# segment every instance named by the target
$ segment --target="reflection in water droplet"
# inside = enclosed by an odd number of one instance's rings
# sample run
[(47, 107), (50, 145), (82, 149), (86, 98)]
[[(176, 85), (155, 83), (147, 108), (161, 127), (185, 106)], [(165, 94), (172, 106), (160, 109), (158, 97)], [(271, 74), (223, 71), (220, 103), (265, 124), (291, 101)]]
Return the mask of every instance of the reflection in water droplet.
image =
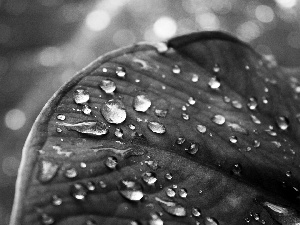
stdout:
[(71, 195), (76, 199), (79, 200), (84, 200), (87, 194), (87, 189), (83, 184), (79, 183), (74, 183), (76, 184), (71, 185), (70, 190)]
[(247, 105), (250, 110), (255, 110), (257, 107), (258, 106), (256, 98), (252, 97), (250, 97), (248, 102)]
[(176, 141), (176, 144), (181, 145), (185, 142), (185, 138), (181, 137), (178, 137)]
[(229, 139), (230, 142), (235, 144), (236, 142), (237, 144), (237, 140), (238, 141), (236, 136), (231, 136)]
[(109, 158), (108, 156), (105, 162), (105, 165), (110, 169), (115, 169), (118, 164), (118, 162), (117, 158), (113, 156), (109, 156)]
[(192, 82), (198, 82), (199, 78), (200, 77), (196, 74), (193, 74), (192, 77)]
[(155, 214), (151, 214), (151, 219), (148, 221), (149, 225), (163, 225), (163, 220), (160, 220), (162, 219), (158, 216), (160, 215)]
[(179, 189), (178, 193), (181, 198), (186, 198), (187, 196), (187, 190), (184, 188), (180, 188), (182, 189)]
[(188, 102), (190, 105), (194, 105), (196, 102), (196, 100), (192, 97), (191, 96), (188, 100)]
[(176, 193), (172, 188), (167, 188), (166, 190), (166, 194), (167, 196), (173, 198), (171, 197), (175, 197)]
[(192, 215), (196, 217), (197, 217), (201, 216), (201, 212), (198, 208), (194, 208), (193, 206), (191, 213), (192, 211)]
[(75, 168), (71, 168), (66, 170), (65, 171), (64, 175), (68, 178), (75, 178), (78, 174)]
[(168, 112), (167, 110), (155, 109), (155, 115), (159, 117), (165, 118)]
[(62, 204), (62, 199), (56, 195), (53, 195), (52, 198), (52, 203), (54, 206), (58, 206)]
[(171, 173), (167, 173), (166, 172), (165, 177), (167, 180), (172, 180), (173, 177)]
[(203, 220), (205, 221), (205, 225), (219, 225), (219, 223), (215, 218), (209, 217), (207, 217)]
[(167, 212), (172, 215), (181, 217), (186, 216), (186, 210), (183, 206), (178, 203), (169, 201), (165, 201), (157, 197), (155, 197), (155, 200), (158, 201), (162, 208)]
[(78, 88), (80, 89), (77, 89), (74, 91), (73, 98), (76, 104), (83, 104), (87, 102), (89, 100), (90, 96), (88, 91), (84, 89)]
[(82, 112), (86, 115), (90, 115), (92, 111), (91, 107), (87, 105), (83, 105), (82, 110)]
[(241, 109), (242, 108), (242, 104), (238, 101), (237, 100), (233, 100), (232, 103), (233, 107), (239, 109)]
[(175, 74), (180, 74), (181, 70), (179, 66), (178, 65), (174, 65), (172, 69), (172, 72)]
[(261, 122), (256, 116), (251, 114), (250, 116), (252, 120), (255, 124), (261, 124)]
[(157, 180), (156, 175), (154, 172), (146, 172), (142, 174), (142, 178), (145, 183), (149, 185), (153, 185)]
[(42, 219), (42, 223), (45, 225), (49, 225), (54, 223), (55, 222), (53, 218), (46, 214), (43, 214), (41, 215)]
[(287, 129), (289, 126), (289, 121), (286, 117), (282, 116), (280, 116), (276, 118), (276, 122), (278, 127), (282, 130), (287, 130)]
[(224, 116), (220, 115), (216, 115), (214, 116), (213, 116), (211, 120), (213, 121), (211, 122), (215, 122), (214, 123), (219, 125), (223, 125), (225, 122), (226, 121)]
[(151, 101), (147, 96), (143, 95), (138, 95), (134, 98), (133, 105), (134, 109), (139, 112), (146, 112), (149, 108), (151, 105)]
[(101, 136), (107, 134), (109, 130), (109, 128), (104, 122), (100, 121), (82, 121), (84, 122), (74, 123), (76, 124), (64, 123), (63, 123), (58, 124), (66, 127), (69, 129), (76, 131), (80, 133), (86, 134), (94, 136)]
[(209, 87), (212, 89), (218, 89), (219, 88), (221, 84), (219, 79), (216, 77), (212, 77), (208, 83)]
[(123, 135), (123, 130), (120, 128), (116, 128), (115, 133), (114, 133), (116, 137), (121, 138), (122, 140), (124, 133)]
[(116, 90), (116, 86), (114, 82), (112, 80), (108, 79), (103, 79), (105, 80), (100, 81), (100, 84), (99, 85), (102, 90), (107, 94), (111, 94), (112, 93)]
[(62, 114), (58, 114), (56, 118), (59, 120), (64, 121), (66, 118), (66, 116)]
[(125, 78), (126, 74), (126, 72), (125, 68), (121, 67), (117, 67), (116, 70), (116, 75), (120, 78)]
[(49, 161), (47, 161), (43, 160), (39, 165), (39, 166), (38, 180), (41, 182), (48, 182), (52, 180), (56, 174), (58, 170), (59, 166), (56, 164)]
[(148, 125), (147, 123), (149, 129), (153, 132), (158, 134), (162, 134), (166, 132), (166, 129), (164, 125), (158, 122), (156, 122), (150, 121), (149, 123), (148, 121)]
[(112, 100), (108, 100), (106, 103), (105, 102), (101, 108), (101, 113), (107, 122), (114, 124), (119, 124), (125, 121), (126, 117), (126, 112), (124, 104), (123, 105), (122, 101), (115, 99), (110, 99)]
[(237, 164), (236, 164), (233, 166), (232, 173), (237, 176), (240, 176), (242, 172), (242, 167), (239, 163)]
[(121, 195), (127, 199), (133, 201), (139, 201), (143, 198), (144, 194), (143, 193), (141, 184), (137, 183), (136, 181), (126, 180), (121, 180), (118, 184), (118, 188)]
[(207, 129), (206, 126), (202, 125), (197, 125), (197, 129), (200, 133), (204, 134), (205, 133)]

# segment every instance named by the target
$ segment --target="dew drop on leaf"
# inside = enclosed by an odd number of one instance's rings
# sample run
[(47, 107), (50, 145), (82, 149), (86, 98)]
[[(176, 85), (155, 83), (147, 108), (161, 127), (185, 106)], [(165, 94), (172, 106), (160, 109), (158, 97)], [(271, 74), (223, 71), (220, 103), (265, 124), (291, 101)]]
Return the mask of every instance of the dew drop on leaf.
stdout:
[(66, 123), (62, 123), (58, 124), (66, 127), (69, 129), (76, 131), (80, 133), (86, 134), (94, 136), (101, 136), (107, 134), (109, 130), (109, 127), (104, 122), (100, 121), (82, 121), (84, 122), (79, 122), (74, 124)]
[(126, 74), (126, 72), (125, 68), (124, 68), (120, 66), (116, 68), (116, 75), (120, 78), (125, 78)]
[(154, 44), (156, 45), (155, 46), (158, 53), (162, 54), (168, 51), (168, 47), (166, 43), (164, 42), (158, 42)]
[(224, 116), (220, 115), (217, 115), (213, 116), (211, 120), (213, 120), (211, 121), (218, 125), (223, 125), (225, 122), (226, 121)]
[(196, 74), (193, 74), (192, 77), (192, 82), (195, 82), (193, 83), (198, 82), (199, 78), (200, 77)]
[(176, 141), (176, 144), (181, 145), (185, 142), (185, 138), (181, 137), (178, 137)]
[(116, 137), (121, 138), (119, 139), (123, 138), (123, 136), (124, 134), (122, 129), (120, 128), (116, 128), (115, 131), (115, 133), (114, 133)]
[(231, 170), (234, 175), (239, 176), (240, 176), (242, 172), (242, 168), (240, 164), (238, 163), (239, 164), (235, 164), (232, 169), (233, 170)]
[(134, 99), (133, 104), (133, 108), (134, 106), (135, 111), (142, 112), (146, 112), (149, 108), (151, 106), (151, 102), (149, 98), (147, 96), (143, 95), (137, 95)]
[(287, 130), (289, 126), (289, 121), (286, 117), (282, 116), (280, 116), (276, 118), (276, 122), (278, 127), (282, 130)]
[(156, 174), (153, 172), (146, 172), (142, 174), (142, 178), (145, 183), (149, 185), (151, 185), (155, 184), (156, 180), (157, 182)]
[(182, 113), (182, 118), (185, 120), (189, 120), (190, 117), (189, 116), (187, 113)]
[(205, 223), (203, 224), (208, 225), (219, 225), (219, 223), (215, 218), (211, 217), (206, 217), (204, 220)]
[(186, 210), (181, 204), (174, 202), (169, 201), (165, 201), (157, 197), (155, 197), (155, 199), (167, 213), (168, 213), (175, 216), (182, 217), (186, 216)]
[(219, 79), (217, 77), (213, 77), (209, 80), (208, 84), (211, 89), (218, 89), (219, 88), (221, 84)]
[(42, 223), (45, 225), (49, 225), (54, 224), (55, 220), (50, 216), (46, 214), (43, 214), (41, 215), (42, 219)]
[(75, 90), (73, 94), (73, 98), (76, 104), (83, 104), (87, 102), (88, 102), (88, 101), (90, 97), (89, 92), (87, 90), (80, 88), (79, 88)]
[(291, 177), (292, 176), (292, 172), (291, 171), (287, 171), (286, 174), (287, 177)]
[(260, 142), (258, 140), (254, 140), (253, 142), (253, 146), (256, 148), (258, 148), (260, 146)]
[(49, 161), (47, 161), (43, 160), (39, 165), (39, 169), (38, 180), (43, 183), (46, 182), (48, 182), (52, 180), (56, 174), (58, 170), (59, 166), (56, 164)]
[(112, 80), (108, 79), (103, 79), (105, 80), (101, 80), (99, 85), (102, 90), (107, 94), (111, 94), (112, 93), (116, 90), (116, 86), (114, 82)]
[(69, 168), (71, 169), (67, 169), (64, 174), (67, 178), (75, 178), (78, 174), (75, 168)]
[(220, 71), (220, 65), (217, 63), (215, 63), (213, 67), (213, 72), (215, 73), (219, 73)]
[(88, 181), (90, 182), (87, 182), (86, 186), (89, 191), (94, 191), (96, 188), (95, 183), (92, 181)]
[(256, 98), (252, 97), (250, 97), (248, 101), (247, 105), (250, 110), (255, 110), (257, 108), (258, 104)]
[(167, 196), (173, 198), (171, 197), (175, 197), (176, 193), (172, 188), (167, 188), (166, 190), (166, 194)]
[(87, 194), (87, 189), (83, 184), (79, 183), (74, 183), (76, 184), (71, 185), (70, 190), (71, 195), (77, 200), (84, 200), (86, 198)]
[(56, 118), (59, 120), (64, 121), (66, 118), (66, 116), (62, 114), (58, 114)]
[(151, 219), (148, 221), (149, 225), (163, 225), (163, 220), (158, 216), (160, 215), (155, 214), (151, 214)]
[(156, 110), (154, 111), (156, 116), (159, 117), (165, 118), (168, 112), (167, 110), (158, 109), (154, 109)]
[(173, 177), (171, 173), (167, 173), (166, 172), (165, 177), (167, 180), (172, 180)]
[(101, 108), (101, 113), (107, 122), (114, 124), (119, 124), (125, 121), (126, 117), (126, 112), (125, 107), (121, 100), (111, 99), (104, 103), (102, 107)]
[(230, 142), (234, 144), (238, 142), (236, 141), (238, 141), (236, 136), (231, 136), (229, 139)]
[(199, 147), (197, 143), (191, 143), (189, 147), (186, 149), (185, 149), (189, 154), (193, 155), (197, 153), (199, 149)]
[(91, 107), (87, 105), (83, 105), (82, 110), (82, 112), (86, 115), (90, 115), (92, 111)]
[(196, 102), (196, 100), (192, 97), (191, 96), (188, 100), (188, 102), (190, 105), (194, 105)]
[(233, 100), (232, 103), (233, 107), (239, 109), (241, 109), (242, 108), (242, 104), (238, 101), (237, 100)]
[(191, 210), (191, 212), (194, 217), (198, 217), (201, 216), (201, 212), (200, 209), (193, 207)]
[(133, 201), (139, 201), (143, 198), (144, 194), (143, 193), (141, 184), (138, 183), (138, 182), (130, 180), (121, 180), (118, 184), (118, 189), (121, 195), (127, 199)]
[(172, 69), (172, 72), (175, 74), (180, 74), (181, 70), (179, 66), (178, 65), (174, 65)]
[(54, 206), (58, 206), (62, 204), (62, 199), (56, 195), (53, 195), (52, 198), (52, 203)]
[(149, 129), (153, 132), (158, 134), (162, 134), (166, 132), (166, 129), (164, 125), (158, 122), (156, 122), (150, 121), (149, 123), (148, 121), (148, 125), (147, 123)]
[(118, 163), (118, 162), (117, 158), (113, 156), (109, 156), (109, 158), (108, 156), (105, 162), (105, 165), (110, 169), (115, 169), (117, 167)]
[(202, 125), (197, 125), (197, 129), (200, 133), (204, 134), (205, 133), (207, 129), (206, 126)]
[(181, 198), (186, 198), (187, 196), (187, 190), (184, 188), (180, 188), (182, 189), (179, 189), (178, 193)]
[(261, 122), (256, 116), (251, 114), (250, 116), (253, 122), (253, 123), (257, 124), (261, 124)]

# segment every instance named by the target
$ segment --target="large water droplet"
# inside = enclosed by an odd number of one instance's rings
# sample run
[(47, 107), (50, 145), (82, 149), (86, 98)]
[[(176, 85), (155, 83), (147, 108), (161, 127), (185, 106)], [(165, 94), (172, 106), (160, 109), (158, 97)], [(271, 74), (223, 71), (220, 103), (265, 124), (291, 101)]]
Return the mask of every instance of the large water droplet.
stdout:
[(73, 197), (77, 200), (84, 200), (87, 195), (87, 191), (88, 191), (86, 187), (82, 184), (80, 183), (76, 183), (72, 185), (71, 184), (70, 192)]
[(219, 79), (217, 77), (213, 77), (209, 80), (208, 84), (211, 89), (218, 89), (219, 88), (221, 84)]
[(120, 78), (125, 78), (126, 74), (126, 72), (125, 68), (124, 68), (120, 66), (116, 68), (116, 75)]
[(223, 125), (224, 124), (226, 120), (224, 116), (220, 115), (217, 115), (213, 116), (211, 120), (212, 120), (212, 122), (216, 123), (214, 124)]
[(58, 124), (66, 127), (69, 129), (76, 131), (80, 133), (86, 134), (94, 136), (101, 136), (107, 134), (109, 130), (109, 127), (104, 122), (100, 121), (82, 121), (84, 122), (79, 122), (74, 124), (66, 123), (62, 123)]
[(159, 117), (165, 118), (168, 112), (167, 110), (157, 109), (155, 109), (155, 115)]
[(149, 185), (153, 185), (157, 180), (156, 175), (154, 172), (146, 172), (142, 174), (142, 177), (143, 181)]
[(289, 126), (289, 121), (286, 117), (282, 116), (280, 116), (276, 118), (276, 122), (278, 127), (282, 130), (287, 130)]
[(119, 124), (125, 121), (126, 117), (126, 112), (124, 104), (123, 105), (122, 101), (115, 99), (110, 99), (112, 100), (108, 100), (106, 103), (105, 102), (101, 108), (101, 112), (106, 121), (113, 124)]
[(149, 108), (151, 106), (151, 102), (149, 98), (147, 96), (143, 95), (138, 95), (134, 98), (133, 105), (134, 109), (139, 112), (146, 112)]
[(157, 197), (155, 197), (155, 200), (158, 201), (162, 208), (167, 212), (172, 215), (180, 217), (186, 216), (186, 210), (183, 206), (178, 203), (169, 201), (165, 201)]
[(172, 69), (172, 72), (175, 74), (180, 74), (181, 70), (179, 66), (178, 65), (174, 65)]
[(76, 104), (83, 104), (87, 102), (89, 100), (90, 96), (88, 91), (84, 89), (80, 88), (79, 88), (75, 90), (73, 96), (73, 98)]
[(149, 123), (148, 121), (148, 125), (147, 123), (149, 129), (153, 132), (158, 134), (162, 134), (166, 132), (166, 129), (164, 125), (158, 122), (156, 122), (150, 121)]
[(207, 129), (206, 126), (202, 125), (197, 125), (197, 129), (200, 133), (204, 134), (205, 133)]
[(219, 225), (219, 222), (217, 221), (218, 220), (212, 217), (207, 217), (204, 219), (205, 225)]
[(250, 97), (248, 102), (247, 105), (250, 110), (255, 110), (257, 108), (258, 104), (256, 98), (252, 97)]
[(118, 185), (118, 188), (121, 195), (127, 199), (133, 201), (140, 201), (143, 197), (144, 195), (142, 190), (142, 186), (138, 183), (136, 181), (126, 180), (121, 180)]
[(45, 225), (50, 225), (54, 223), (55, 221), (52, 217), (46, 214), (43, 214), (41, 215), (42, 219), (42, 223)]
[(105, 162), (105, 165), (110, 169), (115, 169), (117, 167), (118, 163), (118, 162), (117, 158), (113, 156), (109, 156), (109, 158), (108, 156)]
[(112, 80), (108, 79), (103, 79), (105, 80), (100, 81), (100, 84), (99, 85), (102, 90), (107, 94), (111, 94), (112, 93), (116, 90), (116, 86), (114, 82)]
[(52, 180), (56, 174), (58, 170), (59, 166), (56, 164), (49, 161), (47, 161), (43, 160), (39, 165), (39, 169), (38, 180), (41, 182), (48, 182)]

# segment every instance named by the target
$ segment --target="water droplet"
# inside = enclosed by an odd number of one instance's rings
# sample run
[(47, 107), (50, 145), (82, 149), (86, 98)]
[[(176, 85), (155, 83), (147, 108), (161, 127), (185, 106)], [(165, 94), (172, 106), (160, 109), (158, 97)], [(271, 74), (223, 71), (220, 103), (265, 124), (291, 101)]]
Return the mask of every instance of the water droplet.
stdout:
[(101, 188), (106, 188), (107, 186), (107, 184), (103, 181), (99, 181), (99, 184)]
[(149, 108), (151, 106), (151, 102), (149, 98), (147, 96), (143, 95), (138, 95), (134, 98), (133, 105), (134, 109), (139, 112), (146, 112)]
[(105, 165), (110, 169), (115, 169), (118, 164), (118, 162), (117, 158), (113, 156), (109, 156), (109, 158), (108, 156), (105, 162)]
[(135, 125), (131, 124), (128, 125), (129, 129), (134, 130), (136, 129)]
[(47, 161), (43, 160), (39, 165), (39, 169), (38, 180), (41, 182), (48, 182), (52, 180), (56, 174), (58, 170), (59, 166), (56, 164), (49, 161)]
[(166, 172), (165, 177), (167, 180), (172, 180), (173, 177), (171, 173), (167, 173)]
[(254, 115), (250, 115), (250, 116), (252, 120), (255, 124), (261, 124), (261, 121)]
[(87, 195), (87, 189), (83, 184), (79, 183), (74, 183), (76, 184), (71, 185), (70, 192), (73, 197), (78, 200), (84, 200)]
[(291, 177), (292, 176), (292, 172), (291, 171), (287, 171), (286, 174), (287, 177)]
[(189, 120), (189, 115), (185, 113), (182, 113), (182, 118), (185, 120)]
[(168, 112), (167, 110), (155, 109), (155, 115), (159, 117), (165, 118)]
[(253, 142), (253, 146), (256, 148), (258, 148), (260, 146), (260, 142), (258, 140), (254, 140)]
[(52, 204), (56, 206), (58, 206), (62, 204), (62, 199), (56, 195), (53, 195), (52, 198)]
[(172, 69), (172, 72), (175, 74), (180, 74), (181, 70), (179, 66), (178, 65), (174, 65)]
[(215, 218), (211, 217), (207, 217), (203, 220), (205, 221), (205, 225), (219, 225), (219, 223)]
[(109, 130), (109, 128), (104, 122), (100, 121), (82, 121), (84, 122), (79, 122), (74, 124), (66, 123), (62, 123), (58, 124), (66, 127), (69, 129), (76, 131), (80, 133), (86, 134), (94, 136), (101, 136), (107, 134)]
[(176, 193), (172, 188), (167, 188), (166, 190), (166, 194), (167, 196), (173, 198), (171, 197), (175, 197)]
[(126, 72), (125, 68), (124, 68), (120, 66), (116, 68), (116, 75), (120, 78), (125, 78), (126, 74)]
[(127, 199), (133, 201), (140, 201), (143, 197), (144, 195), (142, 191), (142, 186), (138, 183), (136, 181), (126, 180), (121, 180), (118, 185), (118, 188), (121, 195)]
[(90, 182), (87, 182), (86, 186), (89, 191), (94, 191), (96, 188), (95, 183), (92, 181), (88, 181)]
[(219, 73), (220, 71), (220, 65), (217, 63), (215, 63), (213, 67), (213, 72), (215, 73)]
[(64, 121), (66, 118), (66, 116), (62, 114), (58, 114), (56, 118), (59, 120)]
[(62, 129), (58, 127), (57, 129), (56, 127), (56, 131), (57, 133), (61, 133), (62, 131)]
[(148, 121), (148, 125), (147, 123), (149, 129), (153, 132), (158, 134), (162, 134), (166, 132), (166, 129), (164, 125), (158, 122), (156, 122), (150, 121), (149, 123)]
[(266, 96), (264, 96), (263, 95), (262, 100), (264, 104), (268, 104), (268, 100)]
[(72, 179), (70, 178), (75, 178), (78, 174), (75, 168), (69, 168), (71, 169), (67, 169), (64, 174), (66, 177)]
[(158, 216), (160, 215), (155, 214), (151, 214), (151, 220), (149, 220), (149, 225), (163, 225), (163, 220), (160, 220), (162, 219)]
[(234, 144), (237, 143), (238, 140), (236, 136), (231, 136), (229, 139), (230, 142)]
[(178, 203), (169, 201), (165, 201), (157, 197), (155, 197), (155, 200), (158, 201), (162, 208), (167, 212), (172, 215), (180, 217), (186, 216), (186, 210), (183, 206)]
[(223, 99), (225, 103), (229, 103), (231, 100), (228, 96), (224, 96)]
[(197, 153), (199, 149), (199, 147), (197, 143), (191, 143), (189, 147), (185, 149), (188, 153), (193, 155)]
[(86, 168), (87, 167), (86, 163), (82, 162), (80, 162), (80, 167), (82, 168)]
[(282, 116), (280, 116), (276, 118), (276, 122), (278, 127), (282, 130), (287, 130), (287, 129), (289, 126), (289, 121), (286, 117)]
[(114, 133), (116, 137), (121, 138), (122, 140), (124, 133), (123, 135), (123, 130), (120, 128), (116, 128), (115, 133)]
[(193, 216), (197, 217), (201, 216), (201, 212), (200, 209), (193, 207), (191, 211)]
[(158, 163), (155, 161), (151, 161), (153, 160), (149, 161), (145, 161), (145, 163), (148, 167), (149, 165), (149, 168), (153, 169), (151, 170), (156, 170), (158, 167)]
[(92, 111), (91, 107), (87, 105), (83, 105), (82, 110), (82, 112), (86, 115), (90, 115)]
[(158, 53), (162, 54), (168, 51), (168, 47), (166, 43), (164, 42), (158, 42), (154, 44), (156, 49)]
[(237, 176), (240, 176), (242, 172), (242, 166), (239, 164), (235, 164), (232, 169), (232, 173)]
[(105, 102), (101, 108), (101, 112), (103, 116), (107, 122), (115, 124), (119, 124), (125, 121), (126, 117), (126, 112), (124, 104), (123, 105), (122, 101), (114, 99), (110, 99), (112, 100), (108, 100), (106, 103)]
[(181, 137), (178, 137), (176, 141), (176, 144), (181, 145), (185, 142), (185, 138)]
[(178, 193), (181, 198), (186, 198), (187, 196), (187, 190), (184, 188), (180, 188), (182, 189), (179, 189)]
[(250, 110), (255, 110), (257, 108), (258, 104), (256, 98), (252, 97), (250, 97), (248, 102), (247, 105)]
[(199, 78), (200, 77), (196, 74), (193, 74), (192, 77), (192, 82), (198, 82)]
[(281, 146), (281, 143), (277, 141), (271, 141), (272, 145), (273, 144), (278, 148), (282, 147)]
[(277, 133), (274, 131), (270, 129), (268, 129), (264, 131), (271, 136), (277, 136)]
[(204, 134), (205, 133), (207, 129), (206, 126), (202, 125), (197, 125), (197, 129), (200, 133)]
[(192, 97), (191, 96), (188, 100), (188, 102), (190, 105), (194, 105), (196, 102), (196, 100)]
[(78, 89), (77, 89), (74, 91), (73, 98), (76, 104), (83, 104), (87, 102), (88, 102), (88, 101), (90, 97), (89, 92), (87, 90), (80, 88)]
[(216, 77), (212, 77), (208, 83), (209, 87), (212, 89), (218, 89), (219, 88), (221, 84), (219, 79)]
[(55, 222), (53, 218), (46, 214), (43, 214), (41, 215), (42, 219), (42, 223), (45, 225), (49, 225), (54, 223)]
[(142, 177), (143, 181), (149, 185), (153, 185), (157, 180), (156, 175), (154, 172), (146, 172), (142, 174)]
[(108, 79), (103, 79), (105, 80), (100, 81), (100, 84), (99, 85), (102, 90), (107, 94), (111, 94), (112, 93), (116, 90), (116, 86), (114, 82), (112, 80)]
[(238, 108), (236, 109), (241, 109), (242, 108), (242, 104), (238, 101), (237, 100), (233, 100), (232, 103), (233, 107)]
[(211, 121), (212, 119), (212, 123), (213, 122), (218, 125), (223, 125), (225, 122), (226, 121), (224, 116), (220, 115), (214, 115), (216, 116), (212, 117)]

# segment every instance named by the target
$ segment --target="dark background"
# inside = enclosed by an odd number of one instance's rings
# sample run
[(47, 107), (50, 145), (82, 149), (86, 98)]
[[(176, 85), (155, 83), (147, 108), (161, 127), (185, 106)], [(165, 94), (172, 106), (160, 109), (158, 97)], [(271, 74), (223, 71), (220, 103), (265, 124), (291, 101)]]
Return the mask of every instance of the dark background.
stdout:
[(140, 41), (161, 41), (176, 35), (197, 31), (210, 30), (222, 30), (237, 36), (263, 54), (271, 54), (275, 56), (279, 64), (289, 67), (299, 66), (300, 60), (300, 2), (296, 0), (271, 0), (267, 1), (257, 0), (141, 0), (104, 0), (100, 1), (64, 0), (0, 0), (0, 123), (0, 225), (8, 224), (14, 193), (14, 189), (17, 172), (21, 157), (21, 150), (32, 124), (45, 103), (59, 87), (74, 76), (75, 72), (82, 68), (105, 52)]

